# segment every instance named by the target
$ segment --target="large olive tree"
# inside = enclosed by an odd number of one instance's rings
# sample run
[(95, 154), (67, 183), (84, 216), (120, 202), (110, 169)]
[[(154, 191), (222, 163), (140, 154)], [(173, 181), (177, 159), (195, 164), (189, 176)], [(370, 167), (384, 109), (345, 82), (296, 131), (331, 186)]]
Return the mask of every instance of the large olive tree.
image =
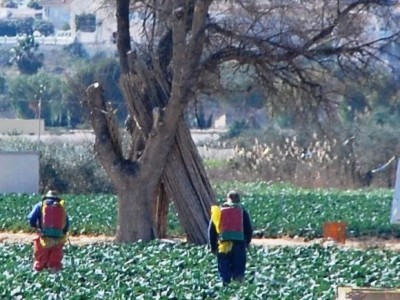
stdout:
[[(122, 143), (113, 108), (108, 105), (103, 88), (98, 82), (88, 88), (84, 103), (90, 112), (90, 119), (96, 136), (95, 147), (98, 158), (115, 186), (119, 201), (117, 240), (123, 242), (145, 241), (165, 235), (166, 214), (169, 200), (174, 202), (180, 220), (190, 241), (200, 244), (206, 242), (210, 206), (216, 201), (200, 157), (192, 140), (183, 116), (188, 103), (206, 86), (218, 89), (219, 66), (230, 66), (233, 73), (238, 66), (248, 66), (251, 74), (263, 83), (265, 90), (276, 93), (282, 90), (291, 90), (296, 98), (272, 98), (283, 106), (298, 107), (300, 111), (324, 117), (335, 111), (337, 88), (350, 76), (371, 71), (372, 61), (380, 62), (382, 47), (396, 38), (398, 33), (389, 30), (384, 34), (372, 34), (372, 28), (383, 24), (392, 25), (392, 2), (380, 0), (314, 0), (292, 1), (281, 0), (259, 1), (239, 0), (223, 1), (201, 0), (145, 0), (141, 1), (117, 0), (115, 6), (117, 22), (117, 45), (122, 72), (121, 84), (123, 88), (127, 109), (131, 117), (127, 123), (130, 140), (130, 150), (126, 151)], [(130, 27), (130, 14), (141, 12), (143, 29), (142, 44), (132, 47)]]

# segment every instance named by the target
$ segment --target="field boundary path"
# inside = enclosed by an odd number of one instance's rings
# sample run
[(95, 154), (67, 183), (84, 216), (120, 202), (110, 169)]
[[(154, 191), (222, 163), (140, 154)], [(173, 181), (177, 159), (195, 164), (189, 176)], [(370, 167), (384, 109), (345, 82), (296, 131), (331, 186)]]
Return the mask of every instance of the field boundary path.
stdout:
[[(315, 244), (319, 244), (325, 246), (333, 245), (334, 244), (340, 247), (347, 247), (363, 249), (380, 248), (400, 251), (400, 239), (382, 239), (371, 237), (367, 238), (353, 239), (347, 239), (345, 244), (334, 243), (334, 241), (321, 238), (307, 241), (301, 238), (278, 238), (274, 239), (264, 238), (255, 238), (251, 241), (253, 245), (266, 247), (283, 246), (307, 246)], [(36, 234), (30, 233), (24, 233), (20, 232), (16, 233), (8, 232), (0, 232), (0, 244), (10, 243), (25, 244), (31, 243), (36, 236)], [(84, 245), (96, 243), (113, 243), (115, 237), (102, 235), (98, 236), (81, 235), (77, 236), (70, 236), (69, 238), (72, 245)], [(181, 242), (185, 240), (181, 239), (173, 238), (171, 239), (165, 239), (162, 241), (173, 242)]]

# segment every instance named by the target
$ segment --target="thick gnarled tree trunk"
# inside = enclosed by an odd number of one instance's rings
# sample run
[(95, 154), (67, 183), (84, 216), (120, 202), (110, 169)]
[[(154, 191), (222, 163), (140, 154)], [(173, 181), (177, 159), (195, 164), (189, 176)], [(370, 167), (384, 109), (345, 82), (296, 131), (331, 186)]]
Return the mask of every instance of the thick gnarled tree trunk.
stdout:
[[(179, 120), (175, 137), (174, 144), (168, 157), (160, 183), (165, 188), (167, 199), (170, 199), (175, 206), (180, 222), (184, 229), (188, 240), (194, 243), (203, 244), (207, 242), (207, 229), (210, 213), (210, 207), (214, 202), (215, 196), (206, 174), (202, 160), (194, 143), (191, 137), (189, 129), (183, 119)], [(161, 87), (155, 75), (144, 68), (144, 63), (138, 59), (134, 53), (129, 54), (129, 76), (123, 76), (122, 83), (124, 90), (126, 99), (130, 99), (128, 106), (130, 112), (138, 123), (145, 136), (150, 134), (153, 120), (151, 110), (157, 107), (163, 107), (168, 101), (167, 97), (169, 93), (166, 89), (165, 85)], [(156, 210), (155, 217), (160, 221), (166, 221), (166, 217), (162, 217), (162, 212)], [(157, 222), (156, 226), (158, 229), (166, 226)], [(165, 206), (156, 205), (163, 209), (163, 213), (166, 214)], [(158, 237), (163, 237), (160, 231)]]
[(162, 180), (165, 182), (167, 192), (171, 197), (176, 209), (181, 224), (185, 231), (188, 241), (196, 243), (207, 243), (207, 229), (209, 218), (210, 208), (215, 198), (208, 180), (203, 164), (186, 124), (182, 121), (178, 128), (175, 144), (169, 156)]
[(154, 217), (155, 229), (155, 233), (156, 231), (155, 237), (162, 239), (167, 237), (168, 223), (168, 218), (169, 204), (170, 202), (167, 194), (165, 190), (164, 184), (161, 183), (158, 188), (156, 200), (154, 202), (152, 210), (152, 213)]
[[(153, 220), (153, 213), (150, 206), (147, 204), (153, 202), (153, 196), (147, 192), (147, 184), (136, 179), (130, 181), (125, 189), (117, 191), (118, 199), (119, 203), (118, 208), (118, 215), (117, 240), (121, 242), (127, 242), (139, 240), (139, 239), (146, 240), (154, 239), (156, 235), (156, 229)], [(136, 200), (134, 204), (132, 202), (133, 198)]]
[[(90, 116), (96, 136), (95, 149), (101, 160), (103, 166), (116, 187), (119, 202), (117, 240), (123, 242), (165, 237), (169, 198), (174, 203), (180, 221), (185, 231), (188, 241), (199, 244), (207, 243), (207, 229), (209, 217), (209, 209), (215, 199), (204, 168), (202, 160), (192, 139), (189, 130), (183, 120), (178, 121), (177, 133), (174, 138), (172, 149), (167, 157), (164, 170), (152, 166), (162, 166), (162, 162), (147, 165), (138, 163), (129, 159), (125, 159), (122, 152), (118, 126), (116, 124), (112, 108), (107, 108), (101, 87), (93, 85), (89, 87), (86, 99), (87, 105), (92, 111)], [(165, 151), (163, 147), (159, 147), (160, 154), (154, 154), (154, 160), (158, 161)], [(157, 173), (162, 173), (161, 177), (157, 177)]]
[[(84, 103), (90, 112), (89, 116), (96, 136), (95, 149), (101, 163), (114, 184), (119, 198), (117, 241), (124, 242), (145, 241), (165, 235), (166, 217), (169, 199), (175, 204), (178, 215), (189, 241), (199, 244), (207, 243), (207, 229), (211, 205), (216, 199), (208, 181), (202, 161), (192, 140), (188, 129), (183, 119), (183, 112), (191, 96), (191, 89), (195, 84), (197, 71), (204, 41), (204, 31), (208, 8), (211, 1), (196, 1), (196, 8), (185, 5), (185, 1), (175, 0), (170, 20), (171, 28), (166, 41), (167, 55), (156, 60), (165, 67), (150, 66), (148, 62), (137, 57), (135, 51), (128, 54), (130, 49), (128, 16), (129, 0), (118, 0), (117, 5), (118, 33), (118, 48), (122, 71), (121, 83), (126, 100), (128, 110), (135, 124), (135, 130), (131, 131), (132, 141), (132, 149), (136, 147), (138, 135), (143, 139), (143, 148), (128, 154), (123, 153), (118, 128), (116, 124), (112, 109), (108, 108), (100, 84), (94, 84), (88, 88)], [(166, 71), (165, 56), (169, 57), (173, 77), (169, 79), (160, 69)], [(189, 15), (182, 12), (196, 10), (196, 18), (190, 19)], [(188, 24), (192, 24), (192, 28), (188, 31)], [(189, 31), (192, 35), (188, 39)]]

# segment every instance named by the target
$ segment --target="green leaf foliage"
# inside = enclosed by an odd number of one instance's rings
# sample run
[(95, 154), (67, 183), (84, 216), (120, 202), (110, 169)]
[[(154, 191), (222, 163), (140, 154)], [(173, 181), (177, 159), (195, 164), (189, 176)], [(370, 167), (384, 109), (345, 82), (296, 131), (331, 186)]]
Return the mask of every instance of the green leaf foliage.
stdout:
[[(55, 142), (47, 143), (41, 143), (40, 148), (41, 153), (40, 160), (40, 184), (41, 190), (51, 187), (63, 194), (71, 193), (78, 194), (96, 194), (112, 193), (113, 189), (111, 182), (97, 160), (93, 152), (93, 144), (86, 140), (82, 140), (79, 144), (67, 143), (58, 143), (55, 135)], [(37, 151), (37, 142), (11, 137), (9, 138), (0, 139), (0, 149), (3, 151)]]
[[(116, 197), (113, 195), (82, 195), (76, 196), (64, 195), (67, 211), (70, 217), (71, 225), (71, 235), (86, 234), (97, 234), (114, 235), (115, 233), (117, 213), (116, 206)], [(40, 195), (16, 194), (10, 194), (8, 195), (0, 195), (0, 205), (3, 207), (0, 213), (0, 231), (23, 231), (27, 232), (32, 231), (29, 227), (27, 216), (35, 204), (42, 200)]]
[(248, 256), (246, 282), (241, 285), (233, 283), (227, 287), (223, 287), (218, 277), (216, 260), (205, 247), (193, 246), (186, 244), (172, 244), (155, 241), (148, 243), (137, 243), (128, 245), (96, 244), (81, 246), (67, 246), (65, 250), (64, 269), (60, 274), (51, 274), (46, 271), (39, 273), (32, 272), (32, 250), (31, 245), (0, 244), (0, 299), (269, 299), (273, 300), (294, 299), (335, 299), (336, 287), (347, 285), (369, 287), (399, 287), (400, 260), (397, 252), (377, 249), (366, 251), (344, 248), (331, 247), (325, 248), (318, 245), (303, 247), (294, 247), (252, 248)]
[[(310, 239), (323, 236), (323, 223), (333, 221), (343, 221), (347, 223), (347, 237), (374, 236), (387, 238), (400, 236), (400, 227), (390, 224), (390, 211), (393, 192), (389, 190), (362, 191), (316, 190), (301, 189), (283, 185), (269, 185), (263, 182), (243, 184), (229, 182), (215, 187), (219, 202), (223, 201), (227, 192), (234, 188), (241, 194), (243, 204), (249, 212), (251, 216), (256, 237), (267, 237), (298, 236)], [(77, 195), (64, 195), (72, 222), (72, 234), (100, 234), (113, 235), (117, 224), (117, 199), (115, 195), (109, 194)], [(41, 199), (38, 195), (11, 194), (13, 195), (0, 195), (0, 204), (4, 209), (0, 210), (0, 231), (14, 230), (30, 231), (28, 224), (25, 218), (34, 204)], [(183, 235), (182, 229), (179, 225), (177, 216), (172, 204), (169, 214), (169, 232), (174, 234)]]
[(347, 236), (352, 237), (367, 236), (398, 237), (400, 233), (399, 226), (390, 224), (390, 214), (393, 191), (388, 189), (370, 190), (345, 190), (303, 189), (287, 185), (269, 185), (264, 182), (254, 183), (234, 183), (230, 182), (217, 185), (217, 191), (227, 191), (233, 188), (237, 189), (242, 195), (242, 202), (250, 213), (257, 236), (264, 237), (299, 236), (309, 238), (322, 237), (323, 223), (334, 221), (343, 221), (347, 223)]
[[(67, 124), (67, 118), (68, 110), (66, 104), (62, 100), (62, 95), (63, 83), (60, 77), (43, 72), (32, 75), (21, 75), (10, 80), (9, 87), (9, 95), (12, 104), (17, 113), (18, 117), (23, 118), (38, 118), (39, 116), (45, 120), (46, 126), (58, 126)], [(39, 102), (41, 106), (39, 109)]]

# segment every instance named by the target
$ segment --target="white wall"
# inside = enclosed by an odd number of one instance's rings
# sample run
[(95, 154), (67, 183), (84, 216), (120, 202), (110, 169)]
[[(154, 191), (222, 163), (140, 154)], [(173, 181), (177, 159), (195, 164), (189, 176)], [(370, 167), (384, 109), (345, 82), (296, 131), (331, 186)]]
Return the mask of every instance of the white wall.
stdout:
[[(33, 134), (37, 135), (39, 132), (39, 123), (38, 119), (0, 119), (0, 134)], [(40, 133), (44, 133), (45, 128), (44, 123), (44, 119), (40, 119)]]
[(30, 194), (35, 193), (39, 193), (39, 152), (14, 152), (0, 151), (0, 193), (26, 193)]
[(391, 223), (394, 224), (400, 224), (400, 158), (397, 163), (397, 168), (395, 182), (394, 197), (392, 202), (391, 219)]

